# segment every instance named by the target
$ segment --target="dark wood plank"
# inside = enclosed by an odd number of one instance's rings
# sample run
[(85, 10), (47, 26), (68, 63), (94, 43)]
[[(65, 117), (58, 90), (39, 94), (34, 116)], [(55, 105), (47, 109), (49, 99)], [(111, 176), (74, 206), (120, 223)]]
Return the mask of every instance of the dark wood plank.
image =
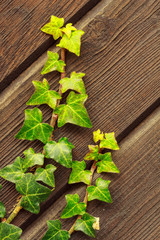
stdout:
[(48, 35), (46, 38), (45, 34), (40, 31), (41, 27), (50, 20), (50, 16), (53, 15), (65, 18), (65, 22), (70, 21), (74, 23), (81, 17), (91, 8), (96, 5), (99, 1), (95, 0), (84, 0), (80, 1), (66, 0), (65, 1), (57, 0), (52, 1), (48, 0), (43, 1), (39, 0), (31, 1), (33, 0), (23, 0), (19, 1), (15, 0), (6, 0), (1, 2), (0, 11), (1, 37), (1, 42), (0, 73), (1, 77), (0, 82), (1, 82), (0, 89), (1, 91), (8, 85), (24, 70), (44, 52), (47, 48), (53, 44), (53, 38)]
[[(86, 33), (83, 38), (82, 45), (81, 57), (78, 58), (71, 54), (67, 54), (67, 75), (72, 71), (79, 71), (86, 72), (85, 83), (89, 98), (86, 105), (94, 126), (93, 129), (84, 129), (74, 126), (68, 124), (60, 129), (56, 129), (54, 135), (56, 141), (62, 136), (66, 136), (76, 147), (73, 155), (74, 159), (81, 160), (87, 150), (87, 145), (90, 144), (92, 137), (92, 131), (101, 128), (104, 132), (115, 131), (118, 136), (127, 128), (153, 104), (157, 100), (159, 93), (159, 81), (160, 77), (158, 72), (159, 66), (159, 45), (160, 41), (159, 34), (158, 16), (159, 6), (155, 0), (145, 1), (124, 1), (120, 0), (116, 1), (111, 1), (105, 0), (99, 4), (96, 8), (91, 11), (78, 23), (77, 27), (84, 29)], [(28, 147), (33, 147), (36, 151), (41, 151), (43, 145), (38, 142), (31, 142), (15, 140), (14, 135), (18, 132), (22, 125), (24, 117), (23, 110), (26, 108), (25, 103), (34, 91), (30, 81), (35, 79), (40, 80), (40, 71), (46, 59), (46, 52), (43, 56), (27, 70), (6, 89), (1, 96), (2, 102), (1, 108), (3, 112), (1, 116), (2, 122), (2, 136), (1, 147), (3, 154), (1, 160), (2, 167), (10, 163)], [(56, 179), (58, 186), (47, 203), (43, 205), (41, 213), (59, 197), (67, 187), (66, 179), (69, 174), (69, 170), (66, 170), (66, 176), (62, 175), (64, 169), (59, 166), (56, 172)], [(15, 202), (16, 194), (13, 185), (3, 181), (5, 189), (3, 191), (3, 199), (7, 206), (8, 211)], [(15, 224), (20, 225), (24, 228), (31, 222), (30, 218), (31, 214), (25, 211), (21, 211), (21, 213), (15, 220)], [(46, 75), (52, 87), (57, 90), (59, 75), (56, 73)], [(41, 106), (44, 116), (44, 121), (49, 121), (51, 110), (45, 106)], [(37, 217), (32, 215), (32, 220)]]
[[(159, 209), (160, 205), (160, 190), (159, 186), (160, 180), (160, 174), (158, 166), (159, 150), (158, 151), (160, 122), (160, 109), (157, 110), (124, 139), (120, 144), (120, 150), (116, 152), (113, 152), (113, 159), (118, 166), (121, 172), (120, 175), (108, 174), (101, 174), (104, 179), (112, 179), (110, 190), (113, 200), (113, 204), (108, 204), (95, 200), (88, 203), (88, 212), (97, 217), (100, 217), (100, 232), (97, 231), (96, 239), (119, 240), (126, 240), (130, 239), (147, 240), (153, 239), (158, 240), (159, 230), (160, 225), (159, 221), (160, 213)], [(48, 220), (60, 218), (61, 213), (66, 204), (64, 195), (50, 207), (41, 217), (34, 222), (34, 226), (29, 225), (21, 239), (41, 239), (47, 228), (46, 221)], [(81, 186), (79, 187), (74, 187), (67, 191), (67, 194), (71, 192), (73, 194), (77, 192), (81, 197), (83, 199), (85, 188)], [(90, 238), (79, 232), (75, 232), (71, 238), (73, 240), (82, 239), (89, 240)], [(73, 221), (73, 220), (68, 219), (66, 220), (61, 220), (64, 228), (68, 230)], [(99, 174), (95, 174), (94, 180), (100, 176)]]

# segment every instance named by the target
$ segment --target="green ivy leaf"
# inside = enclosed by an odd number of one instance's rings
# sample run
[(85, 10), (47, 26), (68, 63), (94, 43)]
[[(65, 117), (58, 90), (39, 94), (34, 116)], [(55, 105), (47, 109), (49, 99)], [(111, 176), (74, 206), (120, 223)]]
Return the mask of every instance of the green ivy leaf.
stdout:
[(87, 235), (91, 237), (95, 237), (95, 231), (93, 227), (93, 225), (96, 220), (94, 217), (87, 213), (85, 213), (82, 217), (82, 218), (77, 220), (76, 223), (75, 227), (74, 228), (75, 231), (81, 231), (85, 233)]
[(101, 140), (100, 143), (100, 148), (105, 148), (113, 150), (119, 150), (119, 147), (115, 138), (115, 136), (114, 132), (110, 132), (112, 133), (105, 133), (105, 139)]
[(65, 197), (67, 202), (67, 206), (65, 208), (62, 213), (61, 218), (70, 218), (77, 215), (83, 215), (85, 212), (86, 208), (86, 204), (84, 203), (79, 203), (79, 197), (77, 193), (75, 194), (67, 194)]
[(27, 173), (23, 178), (16, 182), (16, 189), (22, 196), (21, 202), (21, 206), (26, 210), (30, 211), (32, 213), (38, 214), (40, 210), (40, 208), (39, 204), (47, 199), (51, 192), (52, 191), (48, 188), (36, 182), (35, 178), (31, 173)]
[(96, 144), (99, 140), (103, 140), (104, 138), (104, 133), (100, 131), (100, 129), (98, 129), (98, 130), (93, 132), (93, 139)]
[(19, 240), (20, 238), (21, 233), (22, 235), (22, 230), (18, 227), (11, 224), (8, 224), (4, 222), (1, 222), (0, 225), (0, 239), (3, 240)]
[(59, 163), (63, 166), (69, 168), (73, 167), (72, 166), (72, 150), (74, 147), (74, 145), (69, 142), (67, 138), (63, 137), (58, 142), (58, 143), (54, 141), (51, 141), (44, 146), (45, 153), (45, 157), (48, 158), (54, 159), (55, 161)]
[(80, 54), (81, 38), (81, 37), (84, 33), (85, 32), (81, 30), (77, 30), (72, 32), (70, 38), (65, 34), (63, 34), (62, 39), (61, 39), (59, 44), (55, 45), (58, 46), (61, 48), (64, 48), (68, 50), (73, 53), (75, 53), (78, 57)]
[[(0, 218), (4, 218), (6, 211), (4, 204), (0, 201)], [(0, 191), (2, 189), (2, 185), (0, 183)]]
[(6, 214), (6, 210), (4, 205), (0, 200), (0, 218), (4, 218), (5, 214)]
[(49, 220), (51, 221), (47, 221), (48, 229), (48, 230), (42, 239), (43, 240), (68, 240), (70, 237), (69, 233), (67, 233), (69, 232), (65, 230), (61, 230), (61, 222), (58, 220)]
[(96, 163), (97, 169), (97, 173), (105, 172), (118, 173), (119, 173), (119, 169), (116, 166), (112, 160), (111, 155), (111, 153), (110, 152), (103, 154), (99, 154), (99, 160), (102, 160)]
[(70, 218), (76, 215), (83, 215), (85, 212), (86, 208), (86, 204), (84, 203), (79, 203), (79, 195), (77, 194), (67, 194), (65, 197), (67, 202), (67, 206), (64, 209), (61, 215), (62, 220), (63, 219), (66, 218)]
[(70, 93), (67, 98), (67, 104), (62, 104), (57, 107), (54, 112), (56, 114), (58, 114), (58, 127), (62, 127), (63, 125), (67, 123), (71, 123), (83, 127), (91, 128), (92, 126), (92, 124), (90, 120), (86, 109), (83, 104), (86, 100), (88, 96), (85, 94), (77, 94), (74, 92), (70, 92)]
[(39, 168), (36, 170), (35, 177), (36, 181), (41, 181), (48, 185), (52, 187), (55, 187), (55, 181), (53, 173), (56, 169), (57, 168), (53, 165), (51, 164), (47, 164), (49, 165), (46, 165), (45, 169), (43, 168)]
[(112, 201), (110, 193), (108, 189), (109, 183), (112, 181), (106, 180), (101, 179), (103, 178), (98, 178), (96, 181), (96, 186), (90, 186), (87, 188), (88, 194), (88, 201), (95, 200), (93, 199), (98, 199), (98, 200), (110, 203), (112, 203)]
[(53, 129), (50, 125), (45, 123), (41, 123), (42, 121), (42, 112), (37, 108), (33, 108), (35, 109), (29, 109), (25, 110), (25, 119), (24, 124), (21, 129), (15, 137), (16, 138), (20, 139), (33, 140), (37, 139), (41, 141), (45, 144), (49, 139), (53, 130)]
[(32, 167), (36, 165), (43, 165), (44, 163), (44, 155), (41, 153), (35, 153), (34, 149), (30, 148), (28, 149), (23, 152), (25, 156), (25, 163), (24, 161), (26, 168)]
[(59, 82), (62, 86), (62, 93), (63, 93), (70, 89), (73, 90), (77, 91), (78, 92), (84, 94), (86, 93), (84, 84), (82, 79), (85, 75), (84, 73), (80, 73), (72, 72), (70, 78), (67, 78), (67, 77), (60, 80)]
[(52, 108), (54, 109), (56, 107), (57, 99), (61, 99), (61, 97), (59, 93), (53, 90), (49, 90), (49, 85), (47, 80), (45, 79), (43, 79), (43, 82), (37, 81), (33, 81), (33, 85), (35, 86), (35, 91), (34, 93), (26, 104), (29, 105), (36, 105), (47, 104)]
[(64, 25), (64, 20), (63, 18), (59, 18), (57, 17), (52, 15), (51, 18), (50, 22), (44, 25), (41, 29), (41, 31), (42, 31), (48, 34), (53, 35), (53, 38), (56, 40), (63, 35), (61, 27)]
[(5, 179), (9, 181), (14, 183), (19, 180), (23, 177), (25, 172), (27, 171), (28, 167), (29, 166), (25, 164), (25, 159), (21, 158), (22, 157), (17, 157), (13, 164), (11, 164), (7, 166), (0, 170), (0, 176)]
[(72, 27), (72, 23), (69, 23), (65, 26), (67, 27), (64, 27), (61, 29), (63, 33), (65, 33), (69, 39), (71, 36), (72, 31), (76, 31), (77, 30), (73, 25)]
[(48, 56), (48, 59), (43, 68), (41, 72), (42, 75), (49, 73), (56, 70), (62, 73), (63, 71), (64, 73), (64, 66), (67, 65), (63, 62), (65, 61), (59, 60), (58, 61), (59, 57), (58, 53), (54, 52), (56, 53), (54, 53), (50, 51), (47, 52)]
[(72, 171), (69, 178), (69, 182), (68, 183), (70, 184), (74, 183), (83, 182), (88, 185), (90, 184), (90, 178), (92, 174), (91, 171), (87, 170), (85, 170), (86, 166), (85, 161), (73, 161), (72, 164)]
[(93, 160), (98, 161), (99, 151), (99, 146), (97, 145), (90, 145), (88, 146), (90, 151), (90, 152), (86, 154), (87, 155), (83, 158), (86, 160)]
[(22, 157), (17, 157), (13, 164), (8, 165), (2, 169), (0, 171), (0, 176), (9, 181), (14, 183), (19, 180), (23, 177), (25, 172), (27, 171), (29, 167), (33, 167), (35, 165), (43, 165), (44, 161), (44, 155), (40, 153), (36, 154), (32, 148), (30, 148), (24, 151), (25, 159), (21, 158)]

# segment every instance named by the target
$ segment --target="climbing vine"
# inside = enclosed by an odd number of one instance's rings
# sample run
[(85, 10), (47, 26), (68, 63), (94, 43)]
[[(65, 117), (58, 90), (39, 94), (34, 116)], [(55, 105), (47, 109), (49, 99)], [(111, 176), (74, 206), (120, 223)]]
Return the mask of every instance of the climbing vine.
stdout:
[[(96, 145), (89, 145), (89, 151), (84, 157), (84, 161), (73, 161), (72, 157), (72, 153), (74, 146), (66, 137), (63, 137), (57, 142), (53, 140), (53, 134), (56, 124), (59, 128), (68, 123), (74, 124), (82, 127), (91, 128), (92, 124), (84, 104), (88, 97), (83, 80), (85, 73), (77, 72), (72, 72), (70, 76), (66, 77), (65, 68), (65, 51), (67, 50), (79, 56), (80, 54), (81, 38), (84, 33), (82, 30), (77, 30), (70, 22), (64, 26), (64, 19), (52, 16), (50, 22), (42, 27), (42, 31), (53, 36), (54, 40), (61, 39), (57, 46), (60, 47), (61, 58), (57, 52), (48, 51), (48, 58), (41, 72), (42, 75), (55, 71), (60, 72), (61, 76), (59, 83), (59, 91), (51, 90), (48, 82), (45, 77), (42, 81), (33, 81), (35, 91), (26, 104), (29, 105), (36, 105), (47, 104), (53, 111), (51, 118), (50, 124), (43, 123), (42, 111), (37, 107), (25, 110), (25, 117), (24, 124), (15, 137), (15, 138), (29, 141), (37, 140), (41, 141), (44, 145), (42, 153), (37, 153), (31, 148), (27, 149), (23, 152), (24, 157), (17, 157), (13, 163), (0, 169), (0, 176), (5, 179), (15, 184), (15, 188), (20, 194), (19, 201), (10, 215), (5, 219), (6, 212), (4, 204), (0, 201), (0, 216), (1, 220), (0, 227), (0, 240), (19, 240), (23, 230), (11, 223), (22, 208), (34, 214), (38, 214), (40, 210), (40, 203), (46, 200), (56, 187), (54, 176), (56, 168), (53, 164), (49, 164), (44, 167), (44, 162), (45, 158), (49, 158), (67, 168), (72, 168), (68, 182), (70, 184), (82, 182), (86, 185), (86, 191), (84, 201), (80, 202), (78, 193), (65, 195), (67, 203), (61, 214), (61, 219), (70, 218), (77, 215), (77, 219), (69, 230), (61, 230), (61, 223), (59, 219), (47, 221), (48, 229), (41, 240), (65, 240), (69, 239), (74, 231), (81, 231), (91, 237), (95, 237), (95, 230), (99, 230), (99, 219), (87, 213), (87, 208), (88, 202), (95, 199), (109, 203), (113, 202), (108, 188), (110, 183), (110, 180), (103, 180), (100, 176), (96, 181), (94, 186), (92, 182), (94, 172), (97, 168), (97, 173), (106, 172), (119, 173), (118, 169), (112, 160), (110, 151), (104, 152), (105, 149), (115, 150), (119, 149), (114, 133), (104, 133), (99, 130), (93, 132), (93, 139)], [(65, 104), (60, 104), (64, 93), (69, 91)], [(93, 161), (92, 165), (90, 170), (86, 169), (86, 165), (85, 161)]]

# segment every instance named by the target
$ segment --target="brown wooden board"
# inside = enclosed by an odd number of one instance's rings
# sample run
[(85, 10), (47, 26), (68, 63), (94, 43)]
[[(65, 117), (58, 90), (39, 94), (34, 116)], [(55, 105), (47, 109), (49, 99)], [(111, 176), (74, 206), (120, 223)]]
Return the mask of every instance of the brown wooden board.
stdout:
[(74, 23), (80, 18), (91, 8), (97, 4), (98, 0), (83, 0), (79, 1), (67, 0), (56, 0), (52, 1), (48, 0), (43, 1), (41, 0), (11, 0), (6, 0), (0, 2), (0, 9), (1, 41), (0, 69), (1, 80), (0, 91), (1, 91), (8, 85), (34, 61), (52, 44), (53, 38), (50, 36), (45, 36), (40, 30), (42, 26), (46, 23), (50, 21), (50, 16), (53, 15), (64, 18), (66, 22), (70, 21)]
[[(96, 217), (100, 217), (100, 231), (97, 231), (95, 239), (113, 240), (126, 240), (130, 239), (137, 240), (158, 240), (160, 236), (159, 228), (160, 226), (159, 220), (160, 216), (159, 206), (160, 208), (160, 190), (159, 186), (160, 182), (159, 161), (159, 155), (160, 151), (158, 150), (160, 126), (160, 108), (152, 114), (122, 141), (120, 143), (120, 150), (112, 153), (112, 157), (114, 161), (120, 169), (120, 174), (95, 174), (94, 180), (100, 177), (111, 180), (110, 189), (113, 202), (112, 205), (95, 200), (88, 203), (88, 212)], [(46, 220), (52, 220), (59, 219), (63, 209), (66, 205), (65, 194), (60, 198), (38, 218), (34, 223), (34, 225), (30, 225), (22, 236), (22, 239), (30, 239), (34, 240), (41, 239), (47, 228)], [(77, 184), (65, 193), (78, 193), (82, 200), (85, 194), (85, 186), (80, 184)], [(82, 239), (87, 240), (92, 239), (81, 233), (76, 231), (71, 238), (73, 240)], [(76, 218), (67, 220), (61, 219), (64, 229), (68, 230)]]
[[(123, 0), (111, 1), (106, 0), (101, 2), (82, 19), (77, 25), (78, 29), (84, 29), (86, 33), (82, 40), (81, 56), (79, 58), (67, 52), (67, 76), (72, 71), (77, 71), (85, 72), (86, 76), (84, 79), (89, 97), (86, 106), (93, 124), (93, 129), (85, 129), (68, 124), (60, 129), (56, 128), (54, 136), (56, 140), (65, 135), (76, 147), (73, 154), (74, 160), (81, 160), (87, 152), (87, 145), (91, 143), (92, 139), (92, 131), (100, 128), (105, 132), (114, 131), (122, 138), (125, 130), (130, 128), (137, 119), (143, 120), (143, 113), (149, 109), (152, 110), (159, 94), (159, 81), (160, 77), (158, 73), (159, 65), (159, 45), (160, 41), (159, 34), (158, 5), (157, 1), (152, 0), (148, 1), (121, 1)], [(42, 151), (42, 144), (37, 141), (32, 142), (15, 140), (14, 136), (22, 126), (24, 118), (23, 110), (26, 108), (25, 103), (30, 97), (34, 90), (31, 80), (41, 80), (40, 72), (47, 57), (45, 53), (22, 74), (5, 90), (1, 96), (2, 103), (1, 106), (2, 113), (1, 117), (2, 123), (1, 137), (2, 135), (1, 147), (2, 151), (1, 168), (10, 163), (19, 155), (22, 156), (22, 152), (29, 147), (33, 147), (37, 151)], [(68, 188), (66, 179), (70, 171), (66, 169), (66, 175), (62, 175), (64, 168), (59, 166), (55, 174), (58, 185), (49, 200), (41, 207), (41, 214), (55, 201), (60, 197), (64, 190)], [(2, 200), (7, 204), (7, 210), (11, 210), (11, 206), (15, 203), (17, 195), (13, 185), (2, 180), (4, 188), (2, 192)], [(24, 228), (34, 220), (38, 216), (22, 210), (14, 223)], [(58, 89), (58, 83), (59, 75), (56, 73), (46, 75), (51, 85), (52, 89)], [(45, 106), (41, 106), (44, 116), (44, 121), (49, 121), (51, 114), (51, 110)], [(53, 46), (52, 50), (56, 50)]]

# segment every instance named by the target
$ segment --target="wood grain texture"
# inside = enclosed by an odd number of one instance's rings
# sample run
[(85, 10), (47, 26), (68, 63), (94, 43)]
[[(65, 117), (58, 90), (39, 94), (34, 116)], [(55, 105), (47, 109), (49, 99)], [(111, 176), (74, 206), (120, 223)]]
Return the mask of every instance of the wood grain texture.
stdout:
[[(115, 131), (118, 136), (156, 101), (159, 95), (159, 83), (160, 77), (159, 72), (160, 60), (159, 62), (160, 51), (159, 46), (160, 42), (159, 19), (159, 3), (155, 0), (140, 0), (135, 1), (127, 0), (110, 1), (106, 0), (101, 2), (91, 11), (77, 24), (77, 28), (83, 28), (86, 33), (82, 40), (81, 57), (78, 58), (72, 54), (67, 53), (67, 75), (74, 71), (87, 73), (84, 79), (89, 98), (86, 105), (93, 124), (93, 129), (85, 129), (68, 124), (60, 129), (56, 128), (54, 133), (55, 141), (65, 135), (76, 147), (73, 154), (74, 160), (81, 160), (87, 151), (87, 145), (91, 143), (92, 139), (92, 131), (101, 128), (104, 132)], [(22, 156), (22, 152), (28, 147), (32, 147), (37, 151), (42, 151), (42, 144), (37, 141), (32, 142), (15, 140), (14, 137), (21, 127), (23, 122), (24, 116), (23, 110), (26, 108), (25, 103), (30, 97), (34, 90), (31, 80), (41, 80), (40, 71), (46, 59), (46, 52), (4, 91), (1, 97), (2, 104), (1, 105), (2, 134), (1, 149), (2, 151), (1, 168), (10, 163), (19, 155)], [(59, 166), (55, 174), (58, 186), (48, 201), (42, 205), (41, 214), (68, 188), (66, 179), (70, 171), (66, 170), (65, 177), (62, 173), (65, 169)], [(11, 210), (11, 207), (15, 202), (17, 195), (13, 185), (2, 180), (3, 187), (4, 185), (2, 200), (7, 204), (7, 210)], [(22, 210), (18, 217), (15, 219), (14, 223), (24, 228), (34, 220), (37, 216)], [(51, 85), (52, 89), (58, 90), (58, 84), (59, 74), (53, 73), (46, 76)], [(44, 116), (44, 121), (49, 121), (51, 114), (51, 110), (45, 106), (41, 106)], [(53, 46), (52, 50), (56, 50)]]
[[(87, 210), (91, 214), (96, 217), (100, 217), (100, 231), (97, 231), (95, 240), (105, 239), (108, 240), (126, 240), (130, 239), (137, 240), (149, 240), (151, 239), (158, 240), (160, 236), (159, 230), (160, 224), (158, 220), (160, 216), (159, 206), (160, 208), (160, 190), (159, 186), (160, 182), (159, 161), (159, 155), (158, 146), (160, 142), (159, 136), (160, 130), (160, 109), (158, 109), (123, 140), (120, 144), (120, 150), (112, 153), (112, 157), (114, 161), (120, 169), (120, 174), (95, 174), (94, 181), (100, 176), (104, 179), (111, 179), (110, 189), (113, 201), (112, 205), (96, 200), (89, 202)], [(57, 201), (40, 217), (41, 221), (38, 219), (34, 222), (34, 226), (30, 225), (22, 236), (22, 239), (30, 239), (34, 240), (41, 239), (47, 228), (46, 221), (48, 220), (59, 219), (63, 209), (66, 204), (64, 193), (61, 198)], [(77, 184), (65, 193), (78, 193), (82, 200), (83, 199), (85, 191), (84, 185)], [(91, 239), (82, 233), (76, 232), (71, 237), (72, 240), (82, 239), (87, 240)], [(69, 229), (75, 218), (64, 220), (61, 220), (63, 228), (69, 230)]]
[(1, 1), (0, 7), (1, 11), (0, 13), (1, 35), (1, 43), (0, 66), (0, 73), (1, 77), (0, 82), (1, 82), (0, 89), (1, 91), (34, 61), (52, 44), (52, 37), (48, 35), (47, 37), (40, 31), (41, 27), (46, 23), (50, 21), (50, 16), (53, 15), (65, 18), (65, 22), (72, 21), (74, 24), (77, 19), (81, 17), (93, 6), (99, 1), (95, 0), (84, 0), (80, 1), (66, 0), (56, 0), (52, 1), (48, 0), (43, 1), (41, 0), (11, 0)]

